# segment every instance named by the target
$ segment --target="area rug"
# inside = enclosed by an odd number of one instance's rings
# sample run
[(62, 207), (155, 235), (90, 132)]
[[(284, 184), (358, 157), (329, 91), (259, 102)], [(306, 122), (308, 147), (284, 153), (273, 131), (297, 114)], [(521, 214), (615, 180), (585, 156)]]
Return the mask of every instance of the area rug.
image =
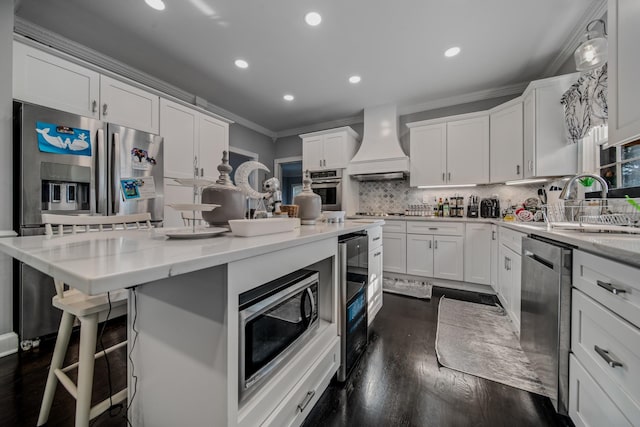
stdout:
[(443, 297), (439, 303), (436, 343), (435, 347), (439, 363), (445, 367), (538, 394), (547, 395), (531, 364), (521, 347), (510, 320), (502, 307), (466, 302)]
[(383, 277), (383, 291), (417, 298), (430, 300), (432, 293), (432, 286), (429, 282), (423, 281), (403, 279)]

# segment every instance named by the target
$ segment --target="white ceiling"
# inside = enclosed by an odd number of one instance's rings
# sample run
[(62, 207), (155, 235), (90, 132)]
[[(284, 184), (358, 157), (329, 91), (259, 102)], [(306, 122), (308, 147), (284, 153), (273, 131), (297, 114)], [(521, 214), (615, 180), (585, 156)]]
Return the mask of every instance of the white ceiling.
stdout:
[[(22, 0), (17, 3), (15, 15), (148, 73), (275, 132), (353, 116), (360, 113), (364, 107), (387, 103), (409, 106), (479, 91), (485, 91), (532, 80), (556, 71), (568, 54), (567, 45), (575, 42), (575, 36), (603, 0), (323, 0), (164, 0), (167, 6), (164, 12), (154, 11), (141, 0)], [(317, 27), (308, 27), (303, 16), (313, 10), (320, 12), (324, 21)], [(462, 48), (461, 54), (453, 58), (444, 58), (443, 50), (456, 45)], [(242, 57), (250, 63), (249, 69), (241, 70), (234, 66), (234, 59)], [(352, 74), (362, 75), (361, 84), (351, 85), (347, 79)], [(296, 96), (292, 103), (281, 99), (286, 92)]]

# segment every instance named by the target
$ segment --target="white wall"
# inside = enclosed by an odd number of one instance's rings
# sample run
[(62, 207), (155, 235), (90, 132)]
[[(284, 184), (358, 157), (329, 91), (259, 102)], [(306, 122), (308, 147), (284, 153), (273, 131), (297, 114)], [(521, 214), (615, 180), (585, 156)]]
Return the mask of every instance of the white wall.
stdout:
[[(0, 1), (0, 60), (0, 184), (0, 230), (9, 230), (13, 229), (12, 218), (12, 82), (12, 56), (13, 24), (14, 20), (13, 1)], [(13, 332), (13, 304), (12, 261), (8, 256), (0, 255), (0, 355), (9, 351), (17, 344), (16, 338)]]

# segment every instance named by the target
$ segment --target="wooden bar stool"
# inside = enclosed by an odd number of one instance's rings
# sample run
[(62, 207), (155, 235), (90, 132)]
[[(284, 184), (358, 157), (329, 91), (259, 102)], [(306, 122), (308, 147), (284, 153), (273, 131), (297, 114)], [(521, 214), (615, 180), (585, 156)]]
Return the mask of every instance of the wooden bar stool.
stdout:
[[(75, 426), (89, 426), (89, 421), (109, 409), (111, 404), (117, 404), (127, 399), (127, 387), (92, 407), (91, 402), (95, 360), (119, 348), (126, 346), (126, 340), (99, 352), (95, 353), (98, 333), (98, 323), (110, 318), (121, 316), (127, 312), (127, 291), (123, 290), (91, 296), (74, 289), (64, 291), (64, 282), (54, 279), (56, 294), (52, 300), (52, 304), (63, 312), (46, 384), (37, 424), (41, 426), (47, 422), (58, 382), (59, 381), (76, 400)], [(136, 230), (152, 227), (150, 213), (116, 216), (79, 216), (48, 214), (42, 215), (47, 235), (59, 235), (98, 232), (113, 230)], [(74, 322), (76, 318), (80, 321), (79, 361), (66, 367), (62, 367), (67, 350)], [(77, 385), (70, 379), (66, 372), (78, 368)]]

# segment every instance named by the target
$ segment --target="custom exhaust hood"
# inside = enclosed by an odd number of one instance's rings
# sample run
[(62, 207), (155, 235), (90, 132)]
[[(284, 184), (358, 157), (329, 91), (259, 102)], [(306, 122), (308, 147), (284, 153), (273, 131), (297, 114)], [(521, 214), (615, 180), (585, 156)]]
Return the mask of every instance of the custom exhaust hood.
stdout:
[(348, 174), (361, 181), (400, 179), (405, 178), (409, 172), (409, 158), (402, 149), (398, 137), (397, 110), (396, 105), (382, 105), (364, 109), (364, 131), (363, 140), (358, 151), (349, 163)]

